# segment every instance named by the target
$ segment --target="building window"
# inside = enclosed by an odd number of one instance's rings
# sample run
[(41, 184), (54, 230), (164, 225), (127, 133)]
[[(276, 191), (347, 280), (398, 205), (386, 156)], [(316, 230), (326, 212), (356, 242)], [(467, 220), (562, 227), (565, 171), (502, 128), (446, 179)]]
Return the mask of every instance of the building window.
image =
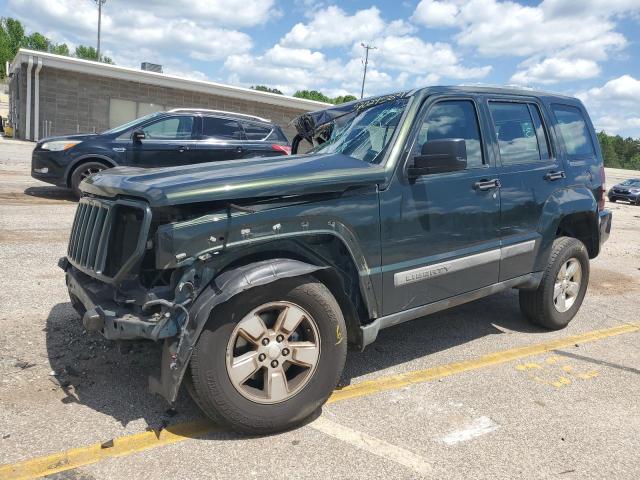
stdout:
[(113, 128), (134, 120), (147, 114), (165, 110), (164, 105), (151, 103), (140, 102), (111, 98), (109, 108), (109, 128)]

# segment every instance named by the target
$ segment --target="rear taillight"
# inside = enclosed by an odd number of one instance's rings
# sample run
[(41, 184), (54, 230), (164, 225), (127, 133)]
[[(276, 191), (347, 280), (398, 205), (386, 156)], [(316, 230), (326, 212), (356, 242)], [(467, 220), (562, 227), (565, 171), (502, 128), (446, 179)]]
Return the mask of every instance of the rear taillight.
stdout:
[(289, 145), (273, 144), (272, 145), (272, 150), (279, 152), (281, 152), (286, 155), (290, 155), (291, 153), (291, 148)]
[(600, 170), (601, 184), (598, 190), (598, 199), (597, 197), (598, 205), (598, 210), (602, 212), (605, 208), (605, 202), (606, 184), (605, 186), (606, 176), (604, 166), (602, 166)]

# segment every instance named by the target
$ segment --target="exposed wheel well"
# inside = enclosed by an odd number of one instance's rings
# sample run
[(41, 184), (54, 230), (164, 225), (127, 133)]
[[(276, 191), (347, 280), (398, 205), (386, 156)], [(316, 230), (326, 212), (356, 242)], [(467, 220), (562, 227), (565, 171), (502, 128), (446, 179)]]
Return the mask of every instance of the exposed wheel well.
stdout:
[(575, 238), (581, 241), (586, 246), (590, 259), (598, 255), (599, 251), (598, 226), (598, 218), (596, 212), (577, 212), (564, 216), (559, 225), (556, 233), (556, 237), (565, 236)]
[(310, 264), (327, 267), (311, 274), (329, 289), (338, 302), (345, 318), (349, 343), (355, 343), (359, 342), (360, 326), (368, 318), (366, 305), (360, 290), (359, 274), (349, 251), (340, 239), (332, 235), (311, 235), (307, 237), (301, 237), (258, 245), (243, 250), (243, 254), (224, 266), (221, 271), (247, 264), (269, 259), (286, 258), (302, 261)]
[(71, 179), (75, 171), (80, 167), (85, 164), (90, 163), (100, 163), (104, 165), (108, 168), (111, 168), (115, 166), (114, 164), (108, 161), (98, 157), (89, 157), (81, 160), (77, 163), (70, 169), (67, 175), (66, 182), (67, 187), (71, 187)]

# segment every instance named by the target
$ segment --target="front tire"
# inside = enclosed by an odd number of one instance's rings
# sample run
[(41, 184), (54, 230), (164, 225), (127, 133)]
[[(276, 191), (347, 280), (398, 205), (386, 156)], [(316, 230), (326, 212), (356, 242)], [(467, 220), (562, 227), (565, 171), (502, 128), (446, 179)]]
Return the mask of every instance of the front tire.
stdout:
[(103, 163), (95, 161), (83, 163), (75, 168), (72, 173), (70, 179), (70, 186), (74, 195), (78, 198), (82, 195), (79, 186), (82, 181), (92, 175), (108, 168), (110, 168)]
[(222, 424), (242, 433), (267, 434), (289, 429), (299, 425), (324, 404), (337, 384), (345, 363), (347, 347), (345, 322), (339, 305), (326, 286), (311, 277), (295, 277), (243, 292), (214, 310), (196, 345), (191, 362), (192, 384), (198, 404), (205, 414), (217, 423)]
[(519, 295), (521, 312), (532, 322), (549, 329), (556, 330), (566, 327), (580, 308), (588, 285), (589, 275), (589, 258), (585, 245), (577, 239), (568, 237), (559, 237), (554, 241), (551, 254), (540, 284), (536, 290), (520, 290)]

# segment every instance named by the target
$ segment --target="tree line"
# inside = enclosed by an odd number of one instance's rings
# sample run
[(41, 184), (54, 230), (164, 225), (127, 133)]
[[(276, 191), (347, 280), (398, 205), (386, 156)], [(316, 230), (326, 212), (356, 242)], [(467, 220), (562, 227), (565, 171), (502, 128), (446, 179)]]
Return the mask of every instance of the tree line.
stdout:
[(612, 136), (607, 134), (603, 131), (597, 134), (603, 155), (604, 165), (607, 167), (640, 170), (640, 139), (634, 139), (630, 137), (624, 138), (619, 135)]
[(55, 43), (37, 31), (27, 35), (24, 27), (20, 21), (16, 19), (8, 17), (9, 18), (0, 18), (0, 66), (0, 78), (4, 78), (6, 74), (4, 66), (8, 60), (10, 63), (15, 57), (20, 47), (24, 48), (67, 56), (72, 56), (83, 59), (98, 61), (111, 64), (115, 63), (111, 58), (101, 55), (99, 57), (95, 48), (90, 46), (78, 45), (72, 54), (66, 43)]
[[(329, 97), (318, 91), (314, 90), (298, 90), (293, 95), (294, 97), (312, 100), (327, 103), (336, 104), (340, 104), (352, 101), (357, 99), (355, 96), (351, 95), (338, 96), (333, 98)], [(249, 88), (256, 90), (283, 95), (283, 92), (276, 88), (272, 88), (264, 85), (256, 85)]]

